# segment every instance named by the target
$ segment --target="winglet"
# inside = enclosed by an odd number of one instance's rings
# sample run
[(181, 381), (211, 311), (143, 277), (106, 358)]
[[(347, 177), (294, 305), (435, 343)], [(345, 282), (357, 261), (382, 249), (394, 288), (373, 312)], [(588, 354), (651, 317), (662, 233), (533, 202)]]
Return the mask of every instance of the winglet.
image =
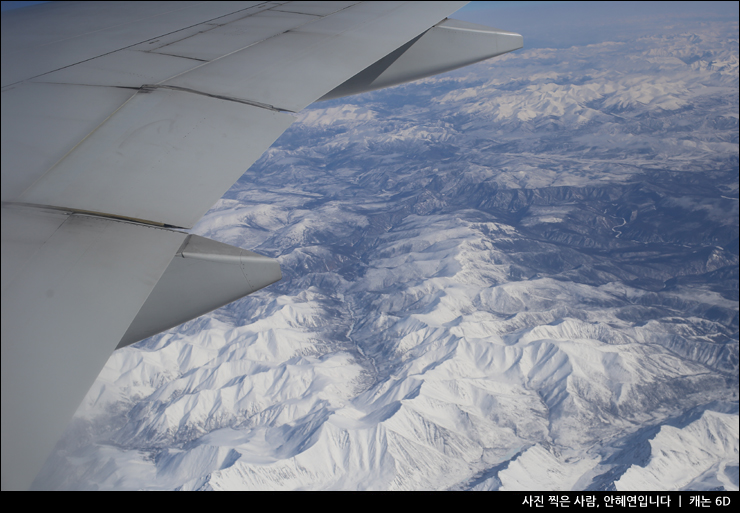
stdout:
[(424, 33), (373, 64), (323, 96), (319, 101), (327, 100), (374, 90), (392, 86), (449, 71), (516, 50), (523, 47), (523, 38), (519, 34), (472, 23), (449, 19), (445, 19)]

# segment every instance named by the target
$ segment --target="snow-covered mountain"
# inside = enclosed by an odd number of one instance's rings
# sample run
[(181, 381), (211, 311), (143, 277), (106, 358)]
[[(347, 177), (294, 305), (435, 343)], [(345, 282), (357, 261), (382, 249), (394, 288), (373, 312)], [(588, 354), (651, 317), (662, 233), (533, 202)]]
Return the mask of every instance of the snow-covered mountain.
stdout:
[(36, 482), (37, 487), (99, 489), (701, 489), (738, 489), (738, 23), (714, 24), (687, 33), (560, 49), (524, 50), (452, 73), (387, 90), (311, 106), (203, 219), (193, 232), (280, 259), (284, 279), (271, 287), (164, 334), (115, 352), (83, 403), (67, 433)]

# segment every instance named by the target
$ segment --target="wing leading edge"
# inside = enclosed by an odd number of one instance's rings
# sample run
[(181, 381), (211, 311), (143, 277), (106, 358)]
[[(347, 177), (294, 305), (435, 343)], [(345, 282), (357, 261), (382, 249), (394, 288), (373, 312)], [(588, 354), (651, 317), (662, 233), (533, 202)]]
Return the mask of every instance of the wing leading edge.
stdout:
[(111, 352), (215, 309), (280, 279), (278, 261), (177, 230), (191, 227), (294, 120), (293, 114), (313, 102), (381, 88), (443, 72), (522, 47), (521, 35), (445, 19), (466, 2), (434, 2), (423, 6), (413, 2), (89, 2), (73, 4), (59, 2), (2, 14), (2, 489), (26, 489), (30, 484)]

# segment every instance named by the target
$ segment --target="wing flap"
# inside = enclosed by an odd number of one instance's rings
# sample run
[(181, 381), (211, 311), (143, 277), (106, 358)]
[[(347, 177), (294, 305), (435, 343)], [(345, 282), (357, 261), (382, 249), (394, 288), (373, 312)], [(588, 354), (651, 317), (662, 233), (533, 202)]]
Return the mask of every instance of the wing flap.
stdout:
[(2, 489), (27, 488), (42, 465), (84, 396), (185, 238), (186, 234), (163, 229), (83, 215), (70, 215), (22, 207), (4, 206), (2, 210), (3, 283), (2, 298)]
[(1, 140), (2, 184), (0, 191), (3, 202), (18, 201), (18, 197), (94, 130), (136, 93), (131, 90), (114, 88), (43, 84), (24, 84), (24, 86), (3, 90), (0, 94), (2, 109), (2, 136)]
[(136, 219), (182, 227), (192, 227), (203, 215), (294, 120), (292, 115), (193, 93), (166, 89), (157, 89), (137, 93), (14, 201), (22, 203), (51, 206)]

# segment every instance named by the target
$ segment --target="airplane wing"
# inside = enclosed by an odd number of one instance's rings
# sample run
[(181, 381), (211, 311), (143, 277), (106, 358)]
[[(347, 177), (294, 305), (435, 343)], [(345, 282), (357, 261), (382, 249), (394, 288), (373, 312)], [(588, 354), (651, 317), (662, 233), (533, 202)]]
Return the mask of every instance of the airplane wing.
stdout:
[(336, 98), (429, 76), (521, 48), (523, 39), (516, 34), (445, 18), (467, 2), (54, 2), (2, 13), (2, 489), (27, 489), (112, 351), (187, 321), (281, 279), (278, 261), (186, 232), (294, 121), (294, 114), (317, 100)]

